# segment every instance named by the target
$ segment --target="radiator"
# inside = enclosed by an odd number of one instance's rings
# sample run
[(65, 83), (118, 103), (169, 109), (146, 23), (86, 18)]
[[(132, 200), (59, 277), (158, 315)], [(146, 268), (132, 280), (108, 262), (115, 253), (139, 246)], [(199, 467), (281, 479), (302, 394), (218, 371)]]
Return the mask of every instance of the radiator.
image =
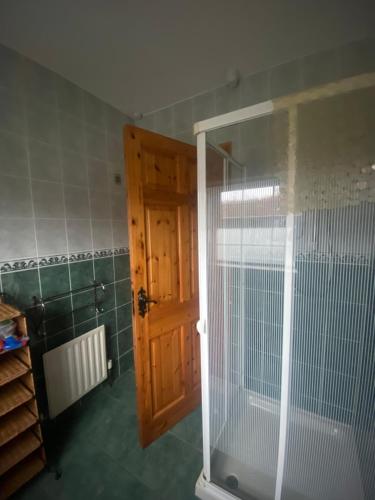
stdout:
[(100, 326), (54, 349), (47, 352), (43, 355), (43, 360), (50, 419), (54, 418), (64, 410), (107, 378), (107, 364), (105, 334), (105, 330), (104, 326)]

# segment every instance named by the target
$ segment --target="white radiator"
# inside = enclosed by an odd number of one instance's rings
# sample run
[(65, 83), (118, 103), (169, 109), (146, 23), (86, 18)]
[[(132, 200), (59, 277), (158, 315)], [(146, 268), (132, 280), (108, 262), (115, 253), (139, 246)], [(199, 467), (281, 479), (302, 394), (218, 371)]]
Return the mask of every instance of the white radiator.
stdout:
[(105, 327), (101, 326), (48, 352), (43, 355), (43, 360), (50, 418), (54, 418), (65, 409), (106, 379), (107, 377), (107, 364), (105, 334)]

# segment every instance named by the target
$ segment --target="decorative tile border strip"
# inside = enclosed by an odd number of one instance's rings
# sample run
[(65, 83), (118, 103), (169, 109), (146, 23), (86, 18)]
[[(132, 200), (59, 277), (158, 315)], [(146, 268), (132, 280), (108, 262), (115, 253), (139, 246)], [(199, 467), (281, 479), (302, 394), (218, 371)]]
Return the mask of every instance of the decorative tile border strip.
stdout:
[(94, 252), (90, 251), (73, 253), (71, 254), (63, 254), (38, 258), (37, 257), (4, 262), (0, 262), (0, 273), (8, 273), (17, 271), (34, 269), (51, 266), (62, 264), (78, 262), (87, 260), (91, 260), (94, 258), (101, 258), (119, 255), (125, 255), (129, 253), (129, 249), (126, 247), (120, 247), (118, 248), (97, 250)]
[(38, 267), (38, 263), (36, 259), (25, 259), (27, 260), (23, 260), (7, 262), (1, 263), (0, 268), (0, 272), (3, 273), (24, 270), (36, 268)]
[(76, 262), (88, 260), (92, 260), (93, 256), (93, 253), (89, 251), (87, 252), (81, 252), (69, 255), (69, 262)]
[(361, 254), (331, 254), (327, 252), (307, 251), (309, 252), (298, 252), (296, 256), (296, 262), (326, 263), (347, 264), (360, 265), (371, 265), (375, 262), (373, 257)]

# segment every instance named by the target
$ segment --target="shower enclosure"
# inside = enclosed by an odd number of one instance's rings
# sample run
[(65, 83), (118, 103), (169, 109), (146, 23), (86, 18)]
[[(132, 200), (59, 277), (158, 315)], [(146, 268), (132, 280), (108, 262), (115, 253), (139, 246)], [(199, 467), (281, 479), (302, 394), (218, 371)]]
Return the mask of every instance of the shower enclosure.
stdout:
[[(201, 499), (368, 500), (375, 498), (375, 319), (375, 75), (368, 73), (285, 98), (268, 101), (195, 124), (198, 147), (198, 208), (200, 283), (200, 319), (198, 327), (201, 338), (203, 412), (203, 471), (197, 482), (196, 493)], [(232, 144), (231, 155), (219, 146), (224, 142)]]

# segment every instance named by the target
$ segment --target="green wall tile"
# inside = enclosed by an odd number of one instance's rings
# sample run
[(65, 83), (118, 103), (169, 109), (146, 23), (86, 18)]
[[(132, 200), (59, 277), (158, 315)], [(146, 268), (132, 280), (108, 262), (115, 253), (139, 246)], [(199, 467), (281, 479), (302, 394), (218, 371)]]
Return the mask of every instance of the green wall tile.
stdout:
[(349, 411), (354, 409), (355, 398), (354, 400), (355, 393), (356, 379), (352, 377), (347, 376), (331, 372), (322, 371), (323, 383), (323, 391), (322, 398), (325, 403), (336, 406)]
[(119, 360), (119, 364), (120, 374), (124, 373), (128, 370), (134, 368), (133, 351), (130, 351), (120, 357)]
[(268, 397), (276, 400), (280, 400), (281, 396), (281, 388), (279, 385), (275, 385), (265, 382), (263, 382), (262, 387), (262, 393)]
[(96, 317), (96, 312), (94, 302), (94, 292), (95, 291), (91, 290), (72, 295), (73, 303), (73, 313), (75, 325), (92, 318)]
[(114, 335), (114, 336), (107, 338), (107, 344), (106, 342), (107, 350), (107, 355), (108, 359), (112, 359), (113, 372), (111, 373), (115, 373), (114, 367), (114, 363), (118, 363), (119, 356), (118, 347), (118, 340), (117, 335)]
[(38, 270), (35, 269), (23, 271), (15, 272), (1, 275), (3, 290), (6, 294), (6, 300), (22, 309), (32, 304), (32, 297), (35, 296), (39, 297), (40, 295)]
[(71, 280), (71, 284), (72, 290), (78, 289), (83, 287), (88, 286), (93, 283), (94, 279), (93, 268), (93, 260), (86, 260), (88, 261), (77, 262), (69, 264), (70, 270)]
[(132, 332), (132, 328), (130, 327), (118, 333), (118, 340), (119, 354), (120, 356), (132, 348), (133, 343)]
[(42, 356), (46, 351), (46, 345), (44, 339), (38, 339), (30, 344), (30, 351), (32, 362), (33, 373), (35, 378), (44, 377)]
[(98, 299), (103, 310), (102, 311), (103, 313), (109, 311), (115, 307), (115, 284), (105, 285), (105, 289), (104, 291), (100, 290), (98, 290), (97, 295)]
[(114, 264), (113, 257), (104, 258), (94, 259), (95, 279), (96, 281), (105, 283), (112, 283), (114, 280)]
[(51, 335), (47, 337), (47, 349), (50, 350), (60, 346), (61, 345), (73, 339), (73, 328), (69, 328), (65, 330), (58, 333), (54, 335)]
[(87, 321), (75, 326), (74, 331), (75, 337), (77, 337), (86, 333), (96, 328), (97, 327), (97, 323), (96, 319), (91, 319)]
[(63, 264), (61, 265), (46, 267), (40, 269), (40, 278), (41, 282), (42, 294), (43, 298), (45, 298), (69, 291), (70, 290), (69, 275), (69, 271), (68, 264)]
[(127, 278), (129, 278), (130, 274), (130, 270), (129, 255), (120, 255), (114, 257), (115, 275), (115, 279), (116, 281), (121, 280)]
[(111, 310), (113, 311), (106, 312), (98, 316), (98, 325), (105, 325), (106, 335), (108, 337), (110, 337), (116, 334), (117, 329), (116, 324), (116, 314), (115, 310)]
[(45, 321), (44, 328), (47, 335), (53, 334), (61, 331), (66, 329), (71, 326), (72, 326), (73, 322), (71, 300), (70, 296), (64, 298), (56, 300), (46, 304), (45, 315)]
[(128, 304), (117, 308), (117, 323), (118, 329), (119, 331), (124, 329), (131, 325), (132, 323), (131, 304)]
[(121, 305), (125, 304), (131, 301), (131, 292), (130, 281), (129, 279), (118, 282), (117, 281), (115, 285), (116, 293), (116, 301), (117, 307)]

